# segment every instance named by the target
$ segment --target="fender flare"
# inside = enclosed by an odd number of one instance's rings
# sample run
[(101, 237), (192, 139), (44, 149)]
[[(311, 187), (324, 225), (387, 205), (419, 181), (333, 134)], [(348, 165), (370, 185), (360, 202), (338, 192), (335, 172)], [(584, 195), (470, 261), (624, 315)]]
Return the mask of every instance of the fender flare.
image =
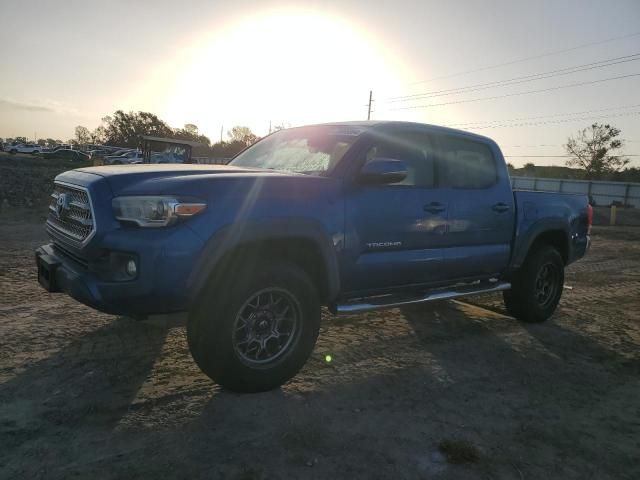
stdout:
[(197, 299), (213, 271), (226, 254), (237, 248), (247, 244), (264, 241), (299, 239), (310, 241), (317, 247), (326, 270), (327, 293), (329, 302), (337, 297), (340, 290), (340, 280), (337, 256), (333, 241), (322, 225), (315, 221), (302, 218), (275, 218), (258, 221), (243, 221), (228, 225), (217, 231), (205, 244), (200, 254), (195, 267), (187, 282), (190, 304)]
[(511, 263), (511, 270), (518, 269), (523, 263), (534, 244), (540, 236), (549, 231), (560, 231), (564, 234), (567, 246), (568, 259), (571, 255), (570, 235), (566, 223), (562, 221), (547, 220), (543, 220), (536, 223), (526, 230), (524, 239), (516, 242)]

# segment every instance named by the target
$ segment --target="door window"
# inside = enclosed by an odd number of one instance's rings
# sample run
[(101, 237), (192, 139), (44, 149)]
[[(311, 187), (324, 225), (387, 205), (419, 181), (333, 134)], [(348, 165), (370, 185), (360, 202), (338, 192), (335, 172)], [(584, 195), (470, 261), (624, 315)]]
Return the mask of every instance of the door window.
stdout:
[(484, 189), (489, 188), (497, 183), (497, 170), (495, 160), (489, 147), (482, 143), (463, 138), (448, 136), (443, 136), (440, 140), (440, 155), (443, 161), (444, 176), (445, 184), (452, 188), (467, 189)]
[(386, 134), (382, 138), (376, 139), (366, 155), (367, 162), (375, 158), (384, 158), (400, 160), (404, 163), (407, 169), (407, 176), (401, 181), (390, 185), (402, 185), (406, 186), (435, 187), (435, 163), (434, 150), (429, 137), (425, 134), (409, 133)]

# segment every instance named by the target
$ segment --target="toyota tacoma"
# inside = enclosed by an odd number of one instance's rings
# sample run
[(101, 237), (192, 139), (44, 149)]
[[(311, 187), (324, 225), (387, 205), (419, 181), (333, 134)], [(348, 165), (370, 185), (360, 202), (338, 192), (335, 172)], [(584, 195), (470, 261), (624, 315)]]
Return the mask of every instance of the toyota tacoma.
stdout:
[(38, 280), (50, 292), (62, 292), (100, 311), (139, 318), (173, 312), (188, 312), (187, 339), (194, 361), (212, 380), (233, 391), (252, 392), (273, 389), (293, 377), (306, 362), (318, 337), (322, 305), (335, 314), (348, 314), (502, 290), (507, 310), (521, 322), (542, 322), (553, 314), (563, 291), (564, 267), (582, 257), (588, 249), (592, 210), (585, 195), (513, 191), (504, 158), (497, 144), (489, 138), (446, 128), (406, 122), (348, 122), (294, 128), (273, 133), (241, 152), (226, 165), (129, 165), (80, 168), (56, 176), (46, 227), (51, 242), (36, 249)]

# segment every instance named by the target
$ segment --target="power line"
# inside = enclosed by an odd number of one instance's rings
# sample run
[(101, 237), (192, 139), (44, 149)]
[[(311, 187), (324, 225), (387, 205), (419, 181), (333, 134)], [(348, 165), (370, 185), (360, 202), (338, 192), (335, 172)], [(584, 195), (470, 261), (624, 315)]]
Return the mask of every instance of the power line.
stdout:
[(510, 119), (487, 121), (480, 121), (463, 123), (449, 124), (446, 126), (465, 126), (481, 124), (487, 124), (503, 122), (507, 122), (529, 120), (567, 116), (580, 115), (597, 112), (607, 111), (640, 107), (640, 104), (635, 104), (633, 105), (612, 107), (575, 112), (571, 112), (555, 114), (542, 115), (538, 116), (522, 117)]
[[(573, 155), (502, 155), (506, 158), (573, 158)], [(640, 154), (619, 154), (621, 155), (616, 155), (616, 157), (640, 157)]]
[(520, 127), (527, 126), (535, 126), (562, 123), (569, 123), (579, 121), (592, 121), (593, 119), (606, 118), (616, 118), (630, 116), (640, 115), (640, 111), (636, 111), (632, 112), (628, 112), (616, 114), (593, 116), (590, 117), (574, 118), (547, 121), (506, 124), (501, 124), (467, 127), (471, 130), (478, 130), (498, 128)]
[(601, 83), (609, 81), (633, 77), (640, 76), (640, 73), (635, 73), (596, 80), (576, 83), (559, 86), (527, 91), (480, 98), (472, 99), (460, 100), (435, 104), (399, 107), (393, 108), (388, 110), (401, 110), (427, 108), (447, 105), (467, 103), (504, 98), (522, 95), (552, 91), (575, 87)]
[(501, 147), (506, 148), (527, 148), (546, 147), (555, 147), (564, 146), (561, 144), (535, 144), (533, 145), (504, 145)]
[(478, 68), (459, 72), (451, 74), (434, 77), (430, 79), (413, 82), (410, 85), (432, 82), (436, 80), (450, 78), (493, 69), (501, 67), (515, 64), (568, 52), (580, 49), (603, 44), (640, 35), (640, 31), (634, 33), (610, 38), (599, 41), (583, 44), (568, 48), (545, 53), (522, 58)]
[(443, 90), (393, 97), (389, 97), (384, 101), (388, 103), (403, 102), (426, 98), (467, 93), (475, 91), (498, 87), (514, 85), (560, 76), (621, 64), (640, 60), (640, 52), (636, 54), (613, 58), (581, 65), (534, 74), (516, 77), (509, 79), (490, 82)]
[[(502, 145), (502, 148), (526, 148), (547, 147), (558, 147), (565, 146), (562, 144), (534, 144), (530, 145)], [(633, 140), (623, 140), (623, 143), (640, 143), (640, 142)]]

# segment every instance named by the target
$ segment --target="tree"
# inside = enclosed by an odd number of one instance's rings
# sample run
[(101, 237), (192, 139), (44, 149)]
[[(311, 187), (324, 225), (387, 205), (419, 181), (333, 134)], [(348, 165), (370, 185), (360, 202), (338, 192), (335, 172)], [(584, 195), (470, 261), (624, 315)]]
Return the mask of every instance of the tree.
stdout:
[(238, 141), (224, 142), (224, 141), (213, 144), (210, 149), (210, 153), (215, 157), (224, 158), (231, 158), (246, 148), (247, 146), (244, 142)]
[(198, 127), (194, 124), (185, 124), (183, 128), (184, 132), (196, 137), (198, 136)]
[(49, 146), (50, 146), (61, 143), (59, 141), (52, 138), (47, 138), (46, 141), (46, 145)]
[(185, 124), (184, 128), (180, 129), (181, 128), (175, 129), (172, 136), (175, 138), (183, 140), (187, 140), (201, 143), (205, 149), (209, 147), (211, 142), (209, 138), (204, 135), (201, 135), (197, 126), (193, 124)]
[(239, 142), (247, 146), (248, 146), (256, 142), (260, 138), (252, 132), (249, 127), (243, 126), (235, 126), (228, 132), (228, 136), (232, 139), (230, 143)]
[(121, 110), (117, 110), (112, 116), (103, 117), (105, 142), (110, 145), (128, 147), (137, 147), (139, 143), (139, 135), (149, 135), (163, 137), (167, 137), (172, 135), (173, 131), (167, 124), (152, 113), (140, 111), (136, 113), (132, 112), (126, 113)]
[(46, 140), (41, 138), (37, 140), (37, 144), (41, 146), (45, 146), (46, 144)]
[(620, 130), (608, 124), (603, 125), (595, 123), (589, 127), (579, 131), (575, 137), (569, 137), (564, 149), (571, 157), (566, 163), (570, 166), (576, 166), (586, 171), (586, 179), (596, 179), (610, 173), (617, 172), (630, 162), (629, 160), (615, 153), (623, 147), (623, 141), (617, 138), (621, 134)]
[(90, 134), (92, 144), (103, 144), (105, 141), (106, 135), (106, 131), (104, 126), (100, 125)]
[(82, 126), (76, 126), (75, 129), (75, 139), (79, 145), (85, 145), (91, 142), (91, 136), (90, 132), (86, 127)]

